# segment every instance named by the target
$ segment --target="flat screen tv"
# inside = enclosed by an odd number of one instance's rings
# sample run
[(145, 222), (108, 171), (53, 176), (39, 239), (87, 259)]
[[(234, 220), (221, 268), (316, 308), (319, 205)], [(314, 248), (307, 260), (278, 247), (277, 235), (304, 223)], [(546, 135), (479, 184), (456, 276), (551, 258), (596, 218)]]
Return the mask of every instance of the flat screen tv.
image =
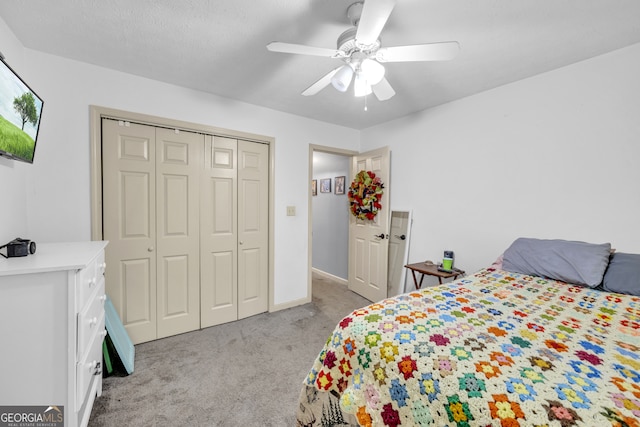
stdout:
[(43, 101), (6, 63), (0, 56), (0, 155), (9, 158), (29, 163), (33, 163), (43, 105)]

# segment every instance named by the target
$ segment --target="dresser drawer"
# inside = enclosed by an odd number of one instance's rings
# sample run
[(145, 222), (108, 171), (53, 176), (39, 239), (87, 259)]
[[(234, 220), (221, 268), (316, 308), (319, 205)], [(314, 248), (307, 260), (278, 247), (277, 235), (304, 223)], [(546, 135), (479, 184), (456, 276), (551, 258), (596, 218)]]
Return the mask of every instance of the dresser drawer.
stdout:
[(94, 376), (102, 376), (102, 343), (106, 334), (104, 313), (97, 323), (98, 330), (91, 337), (91, 341), (88, 347), (88, 350), (80, 360), (76, 366), (76, 410), (81, 408), (86, 398), (88, 390), (90, 389), (91, 382)]
[[(77, 352), (78, 358), (82, 358), (87, 352), (89, 344), (93, 336), (97, 331), (101, 332), (104, 328), (104, 304), (106, 299), (104, 278), (101, 278), (97, 287), (97, 291), (83, 308), (78, 315), (78, 321)], [(100, 322), (102, 318), (102, 324)]]
[(77, 275), (76, 286), (78, 299), (77, 302), (77, 310), (81, 311), (94, 291), (96, 287), (104, 277), (104, 272), (106, 267), (104, 251), (101, 251), (97, 257), (85, 268), (79, 271)]

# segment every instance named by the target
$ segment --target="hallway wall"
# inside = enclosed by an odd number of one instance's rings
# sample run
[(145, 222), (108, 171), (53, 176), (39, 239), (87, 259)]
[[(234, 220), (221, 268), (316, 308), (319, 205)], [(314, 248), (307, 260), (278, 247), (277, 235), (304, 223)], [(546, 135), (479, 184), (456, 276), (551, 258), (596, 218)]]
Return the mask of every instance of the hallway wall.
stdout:
[[(313, 157), (313, 179), (317, 180), (317, 196), (312, 197), (312, 213), (313, 217), (312, 242), (312, 267), (321, 271), (342, 279), (348, 279), (348, 228), (349, 216), (347, 195), (350, 157), (341, 155), (319, 152), (315, 151)], [(335, 195), (335, 178), (339, 176), (345, 176), (345, 195)], [(331, 179), (331, 193), (320, 193), (320, 181), (327, 178)]]

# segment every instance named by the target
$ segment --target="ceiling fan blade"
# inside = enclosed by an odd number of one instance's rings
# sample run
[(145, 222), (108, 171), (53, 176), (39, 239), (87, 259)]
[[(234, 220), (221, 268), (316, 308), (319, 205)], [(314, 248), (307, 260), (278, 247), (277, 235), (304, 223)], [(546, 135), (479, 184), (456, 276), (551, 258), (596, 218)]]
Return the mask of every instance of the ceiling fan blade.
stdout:
[(460, 48), (458, 42), (452, 41), (426, 44), (380, 48), (376, 53), (376, 59), (380, 62), (397, 62), (420, 61), (441, 61), (453, 59), (458, 53)]
[(378, 39), (382, 30), (386, 23), (396, 3), (396, 0), (365, 0), (360, 19), (357, 25), (356, 42), (363, 46), (369, 46), (374, 44)]
[(323, 48), (303, 45), (279, 42), (271, 42), (266, 46), (269, 51), (275, 52), (307, 55), (337, 58), (344, 56), (343, 53), (335, 49)]
[(375, 95), (380, 101), (384, 101), (389, 99), (395, 95), (395, 91), (394, 90), (389, 83), (385, 77), (380, 81), (381, 82), (371, 87)]
[(302, 96), (311, 96), (316, 94), (330, 84), (332, 78), (343, 66), (339, 66), (322, 77), (302, 92)]

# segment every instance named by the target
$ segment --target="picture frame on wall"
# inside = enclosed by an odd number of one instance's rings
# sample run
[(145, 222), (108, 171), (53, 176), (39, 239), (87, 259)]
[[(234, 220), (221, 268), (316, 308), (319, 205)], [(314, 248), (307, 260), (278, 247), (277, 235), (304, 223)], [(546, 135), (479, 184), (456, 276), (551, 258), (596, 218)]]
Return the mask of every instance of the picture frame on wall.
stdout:
[(316, 181), (315, 179), (311, 181), (311, 186), (312, 196), (317, 196), (317, 179)]
[(334, 192), (337, 195), (341, 195), (345, 194), (345, 176), (337, 176), (339, 177), (335, 177)]
[(321, 179), (320, 182), (320, 192), (323, 193), (330, 193), (331, 191), (331, 178), (327, 178), (325, 179)]

